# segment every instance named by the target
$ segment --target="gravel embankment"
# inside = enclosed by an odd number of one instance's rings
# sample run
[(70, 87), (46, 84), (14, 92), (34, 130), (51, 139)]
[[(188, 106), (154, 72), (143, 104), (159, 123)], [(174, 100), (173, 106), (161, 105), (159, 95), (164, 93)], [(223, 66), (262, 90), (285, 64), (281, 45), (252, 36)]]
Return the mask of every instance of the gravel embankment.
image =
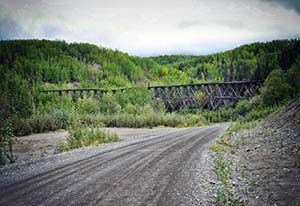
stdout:
[[(272, 115), (252, 129), (244, 130), (238, 132), (232, 136), (236, 139), (244, 139), (232, 156), (236, 170), (234, 179), (235, 185), (238, 189), (245, 188), (241, 191), (249, 203), (249, 205), (296, 205), (300, 205), (300, 117), (300, 100), (296, 100), (289, 103), (283, 110)], [(241, 181), (243, 175), (241, 175), (242, 168), (246, 168), (246, 172), (248, 172), (248, 179)]]

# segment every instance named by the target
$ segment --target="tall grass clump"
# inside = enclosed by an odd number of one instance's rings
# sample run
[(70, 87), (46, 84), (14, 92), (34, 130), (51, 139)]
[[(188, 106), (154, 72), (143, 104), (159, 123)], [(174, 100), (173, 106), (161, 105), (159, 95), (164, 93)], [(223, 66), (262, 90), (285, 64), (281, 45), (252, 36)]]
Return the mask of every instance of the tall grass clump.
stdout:
[(73, 127), (68, 129), (69, 134), (67, 139), (66, 141), (61, 143), (59, 146), (58, 150), (61, 152), (70, 150), (83, 147), (94, 145), (98, 145), (111, 142), (115, 142), (119, 141), (119, 138), (114, 134), (109, 133), (109, 132), (98, 129), (84, 127), (86, 128), (77, 127), (75, 128)]

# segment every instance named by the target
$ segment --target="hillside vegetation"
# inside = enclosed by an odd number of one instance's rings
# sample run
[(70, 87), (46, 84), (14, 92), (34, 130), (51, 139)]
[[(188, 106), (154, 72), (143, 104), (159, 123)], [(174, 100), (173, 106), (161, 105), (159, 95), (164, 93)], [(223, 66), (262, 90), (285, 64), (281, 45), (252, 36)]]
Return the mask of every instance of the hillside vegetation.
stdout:
[[(151, 57), (144, 58), (132, 56), (122, 52), (84, 43), (67, 43), (63, 41), (35, 40), (12, 40), (10, 41), (0, 41), (0, 138), (0, 149), (1, 164), (11, 158), (9, 154), (14, 136), (24, 135), (32, 133), (72, 128), (75, 124), (82, 128), (107, 126), (120, 127), (148, 127), (161, 126), (184, 127), (233, 120), (249, 121), (263, 117), (274, 111), (284, 100), (297, 97), (299, 93), (300, 62), (299, 58), (300, 50), (300, 40), (284, 40), (246, 45), (226, 52), (203, 56), (188, 56), (178, 55)], [(248, 80), (266, 80), (261, 91), (261, 97), (250, 100), (243, 100), (234, 107), (221, 109), (217, 111), (206, 111), (198, 110), (175, 113), (166, 113), (165, 105), (159, 100), (153, 101), (149, 92), (144, 86), (151, 85), (163, 85), (218, 81)], [(38, 90), (45, 89), (72, 88), (89, 88), (96, 88), (111, 89), (129, 87), (138, 87), (129, 91), (105, 94), (101, 97), (79, 99), (69, 95), (61, 97), (54, 94), (40, 94)]]
[(200, 56), (171, 55), (159, 56), (150, 58), (159, 64), (177, 69), (184, 72), (192, 78), (199, 79), (203, 81), (223, 81), (226, 75), (228, 81), (229, 79), (236, 80), (243, 80), (245, 77), (251, 80), (264, 80), (272, 70), (277, 69), (288, 70), (294, 63), (300, 53), (300, 41), (296, 39), (297, 40), (279, 40), (263, 43), (253, 43), (248, 45), (244, 45), (235, 49), (210, 55)]

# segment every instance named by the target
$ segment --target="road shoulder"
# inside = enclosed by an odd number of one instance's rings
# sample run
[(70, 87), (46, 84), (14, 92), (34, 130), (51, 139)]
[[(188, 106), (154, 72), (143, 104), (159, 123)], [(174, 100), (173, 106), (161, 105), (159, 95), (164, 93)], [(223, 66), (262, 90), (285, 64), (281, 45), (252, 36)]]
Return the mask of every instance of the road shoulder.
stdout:
[(219, 155), (215, 163), (219, 166), (214, 169), (222, 181), (218, 182), (217, 199), (219, 205), (225, 204), (234, 205), (300, 205), (300, 129), (300, 100), (290, 102), (280, 111), (271, 115), (263, 121), (248, 123), (232, 126), (224, 137), (219, 140), (212, 149)]

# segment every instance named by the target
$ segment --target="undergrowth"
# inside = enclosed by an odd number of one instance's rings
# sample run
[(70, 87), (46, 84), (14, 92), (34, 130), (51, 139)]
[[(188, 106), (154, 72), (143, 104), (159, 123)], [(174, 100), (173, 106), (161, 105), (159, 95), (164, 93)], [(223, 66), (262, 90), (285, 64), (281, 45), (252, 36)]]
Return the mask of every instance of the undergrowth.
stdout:
[(15, 160), (15, 156), (14, 158), (12, 147), (15, 140), (15, 136), (13, 134), (12, 126), (10, 121), (8, 121), (4, 127), (0, 127), (0, 166), (2, 166), (8, 163), (13, 163)]
[(148, 112), (136, 114), (124, 112), (119, 112), (110, 114), (96, 113), (89, 114), (87, 113), (80, 114), (80, 113), (65, 112), (56, 108), (51, 112), (33, 115), (28, 118), (12, 118), (13, 131), (15, 136), (21, 136), (33, 133), (38, 133), (50, 131), (54, 131), (60, 129), (66, 129), (71, 126), (71, 122), (75, 119), (84, 127), (121, 127), (138, 128), (147, 127), (149, 128), (161, 126), (170, 127), (187, 127), (207, 125), (212, 123), (232, 121), (243, 123), (263, 118), (281, 107), (276, 105), (268, 107), (252, 104), (247, 100), (243, 100), (238, 103), (236, 107), (232, 108), (225, 108), (215, 111), (211, 111), (199, 110), (193, 113), (188, 113), (185, 111), (178, 113), (171, 113), (148, 111)]
[(64, 142), (60, 143), (58, 147), (58, 151), (61, 152), (67, 151), (73, 149), (89, 146), (94, 145), (98, 145), (111, 142), (115, 142), (119, 141), (119, 138), (114, 134), (108, 133), (110, 132), (99, 130), (101, 129), (93, 128), (82, 128), (79, 127), (75, 128), (69, 128), (68, 131), (69, 134), (67, 140)]
[[(212, 156), (214, 164), (214, 170), (219, 182), (214, 189), (215, 189), (217, 205), (220, 206), (242, 206), (247, 205), (247, 201), (242, 198), (239, 194), (238, 189), (234, 185), (232, 178), (232, 174), (234, 169), (233, 164), (233, 160), (231, 154), (234, 154), (239, 145), (243, 139), (241, 136), (240, 139), (233, 139), (232, 134), (240, 130), (252, 128), (256, 126), (257, 122), (233, 122), (227, 130), (225, 134), (220, 137), (210, 148), (212, 152)], [(242, 176), (245, 177), (245, 169), (243, 168), (242, 172), (243, 172)]]

